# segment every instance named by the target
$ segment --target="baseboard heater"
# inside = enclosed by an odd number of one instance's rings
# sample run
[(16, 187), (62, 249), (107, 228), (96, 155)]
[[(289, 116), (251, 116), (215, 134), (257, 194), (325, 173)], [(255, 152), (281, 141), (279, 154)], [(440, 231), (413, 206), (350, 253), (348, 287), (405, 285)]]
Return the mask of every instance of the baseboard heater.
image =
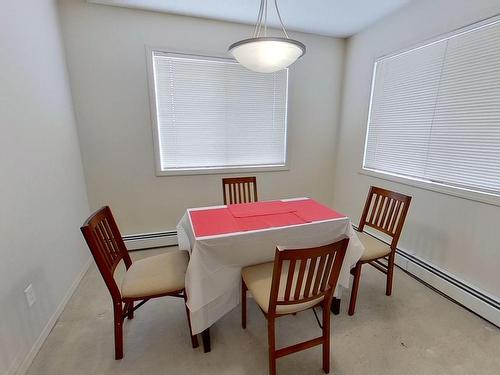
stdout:
[(408, 273), (412, 276), (456, 303), (487, 320), (498, 327), (500, 327), (500, 300), (469, 284), (457, 278), (453, 275), (401, 249), (397, 249), (396, 254), (396, 265)]
[(122, 237), (128, 250), (132, 251), (135, 250), (140, 250), (156, 248), (160, 247), (173, 246), (177, 245), (178, 243), (176, 230), (169, 230), (167, 231), (155, 232), (139, 234), (126, 235)]
[[(407, 251), (397, 248), (396, 253), (395, 264), (400, 268), (427, 286), (435, 290), (449, 299), (488, 321), (500, 328), (500, 300), (457, 278), (453, 275), (418, 257), (411, 254)], [(386, 241), (373, 233), (365, 232), (369, 235), (389, 245), (391, 245)], [(358, 226), (352, 225), (357, 230)]]
[(496, 300), (480, 291), (466, 284), (460, 280), (444, 272), (430, 264), (425, 262), (418, 258), (404, 251), (398, 249), (396, 254), (410, 261), (423, 268), (427, 271), (443, 279), (451, 284), (467, 293), (468, 293), (484, 302), (485, 303), (499, 310), (500, 310), (500, 301)]

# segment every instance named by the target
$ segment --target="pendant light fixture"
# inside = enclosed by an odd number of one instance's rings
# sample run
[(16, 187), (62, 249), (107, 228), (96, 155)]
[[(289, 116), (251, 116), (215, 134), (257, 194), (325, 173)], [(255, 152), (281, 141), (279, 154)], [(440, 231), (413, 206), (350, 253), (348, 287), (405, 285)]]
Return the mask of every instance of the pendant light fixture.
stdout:
[(274, 4), (284, 37), (267, 37), (267, 28), (268, 0), (261, 0), (259, 12), (253, 35), (253, 37), (236, 42), (231, 45), (228, 50), (240, 64), (250, 70), (263, 73), (269, 73), (278, 71), (286, 68), (292, 64), (300, 57), (305, 54), (306, 48), (304, 44), (298, 41), (289, 38), (281, 17), (278, 6), (277, 0), (274, 0)]

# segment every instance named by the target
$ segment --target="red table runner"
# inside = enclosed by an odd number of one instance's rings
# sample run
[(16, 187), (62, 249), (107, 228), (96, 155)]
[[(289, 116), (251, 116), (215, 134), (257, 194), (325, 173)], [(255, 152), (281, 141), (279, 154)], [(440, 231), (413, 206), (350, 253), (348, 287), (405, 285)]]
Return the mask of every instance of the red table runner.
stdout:
[(191, 221), (196, 237), (208, 236), (225, 234), (237, 232), (263, 229), (275, 227), (283, 227), (292, 225), (305, 224), (311, 222), (336, 219), (347, 217), (311, 199), (299, 199), (301, 200), (283, 201), (261, 202), (246, 204), (228, 205), (230, 206), (222, 208), (212, 208), (197, 210), (190, 210), (189, 213)]

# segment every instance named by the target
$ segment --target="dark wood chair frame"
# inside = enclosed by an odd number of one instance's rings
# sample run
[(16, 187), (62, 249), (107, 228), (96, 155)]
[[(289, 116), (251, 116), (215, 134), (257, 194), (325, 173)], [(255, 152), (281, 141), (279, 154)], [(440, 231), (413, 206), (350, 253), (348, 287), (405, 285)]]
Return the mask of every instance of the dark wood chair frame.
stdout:
[[(133, 264), (131, 259), (110, 209), (108, 206), (104, 206), (89, 217), (80, 229), (94, 258), (100, 272), (110, 293), (113, 302), (114, 318), (115, 359), (123, 359), (123, 323), (126, 317), (131, 320), (134, 316), (134, 311), (151, 299), (160, 297), (169, 296), (183, 298), (185, 303), (187, 298), (184, 288), (166, 293), (129, 298), (123, 298), (113, 276), (115, 270), (122, 259), (127, 270)], [(198, 347), (198, 341), (196, 335), (191, 335), (191, 327), (189, 311), (186, 305), (186, 309), (188, 324), (193, 348)], [(135, 307), (133, 303), (140, 301)]]
[(358, 261), (356, 265), (351, 271), (354, 278), (351, 294), (348, 314), (353, 315), (355, 311), (356, 302), (359, 286), (362, 266), (367, 263), (383, 273), (387, 275), (386, 286), (386, 295), (390, 296), (392, 293), (394, 264), (397, 246), (410, 205), (412, 197), (403, 194), (384, 189), (377, 187), (371, 186), (367, 197), (361, 219), (359, 224), (358, 231), (362, 233), (366, 225), (387, 235), (392, 238), (390, 245), (390, 254), (379, 258), (362, 261)]
[[(276, 375), (276, 360), (281, 357), (322, 344), (323, 348), (323, 369), (325, 373), (329, 373), (330, 367), (330, 309), (332, 298), (337, 282), (348, 244), (349, 239), (345, 237), (340, 241), (320, 247), (305, 249), (289, 249), (281, 251), (276, 249), (268, 311), (261, 310), (268, 321), (268, 330), (269, 370), (270, 375)], [(313, 339), (276, 350), (275, 337), (275, 320), (282, 316), (295, 313), (277, 314), (276, 307), (303, 303), (323, 297), (323, 301), (307, 309), (322, 306), (322, 335)], [(282, 301), (278, 297), (282, 270), (284, 261), (289, 262), (285, 291)], [(242, 328), (246, 329), (246, 319), (247, 287), (242, 278)], [(299, 269), (294, 291), (292, 287), (296, 265)], [(306, 271), (306, 266), (309, 261), (309, 266)], [(318, 270), (314, 276), (316, 266)]]
[(223, 197), (224, 205), (232, 204), (258, 202), (256, 177), (237, 177), (235, 178), (223, 178), (222, 181)]

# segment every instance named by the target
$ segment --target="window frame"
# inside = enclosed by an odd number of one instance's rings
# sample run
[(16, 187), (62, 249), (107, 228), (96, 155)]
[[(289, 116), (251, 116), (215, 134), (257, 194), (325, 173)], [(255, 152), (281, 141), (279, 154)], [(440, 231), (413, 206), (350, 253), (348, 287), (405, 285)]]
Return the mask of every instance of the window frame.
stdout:
[(492, 205), (500, 206), (500, 192), (496, 194), (472, 189), (409, 176), (379, 170), (365, 167), (365, 162), (372, 109), (373, 98), (375, 87), (375, 83), (377, 64), (382, 60), (400, 55), (420, 49), (449, 38), (458, 36), (465, 33), (496, 23), (500, 23), (500, 13), (491, 17), (484, 19), (436, 36), (413, 45), (393, 52), (376, 57), (373, 62), (368, 111), (361, 164), (358, 174), (359, 174), (426, 190)]
[(264, 172), (289, 171), (289, 156), (288, 152), (289, 138), (288, 108), (289, 92), (289, 71), (287, 68), (287, 82), (285, 94), (286, 107), (285, 112), (284, 164), (270, 165), (244, 166), (234, 166), (195, 168), (188, 168), (172, 170), (163, 170), (161, 161), (159, 125), (158, 120), (156, 88), (154, 74), (154, 53), (172, 54), (186, 57), (193, 56), (215, 60), (236, 62), (236, 60), (220, 53), (208, 53), (196, 51), (179, 51), (169, 48), (149, 46), (145, 45), (148, 81), (149, 96), (153, 146), (155, 162), (155, 174), (157, 177), (176, 176), (227, 174), (258, 172)]

